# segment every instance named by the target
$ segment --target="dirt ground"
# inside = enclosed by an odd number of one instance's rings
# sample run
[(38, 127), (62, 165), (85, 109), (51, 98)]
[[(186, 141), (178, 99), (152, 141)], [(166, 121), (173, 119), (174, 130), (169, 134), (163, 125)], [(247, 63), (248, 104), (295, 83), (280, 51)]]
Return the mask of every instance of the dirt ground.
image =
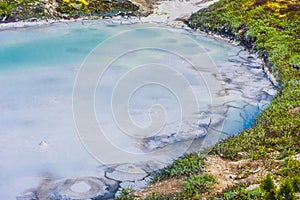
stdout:
[[(225, 160), (218, 156), (210, 155), (207, 159), (205, 168), (203, 173), (213, 175), (217, 180), (210, 194), (204, 194), (204, 198), (209, 198), (238, 183), (245, 182), (253, 184), (249, 187), (254, 188), (258, 186), (257, 182), (261, 180), (261, 178), (266, 176), (270, 171), (264, 167), (269, 165), (268, 160), (259, 160), (255, 161), (247, 159), (248, 160), (235, 161)], [(140, 198), (144, 198), (154, 193), (162, 195), (168, 195), (177, 193), (182, 191), (183, 187), (182, 183), (186, 177), (181, 177), (179, 178), (172, 178), (161, 181), (151, 185), (147, 187), (142, 190), (134, 192), (134, 196), (138, 199)]]

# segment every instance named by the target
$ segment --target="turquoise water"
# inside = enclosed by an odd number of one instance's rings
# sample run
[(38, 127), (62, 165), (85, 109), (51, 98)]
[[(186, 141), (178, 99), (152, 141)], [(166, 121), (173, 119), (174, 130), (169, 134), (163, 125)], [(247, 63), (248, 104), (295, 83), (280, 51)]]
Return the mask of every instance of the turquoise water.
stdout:
[[(245, 60), (237, 56), (241, 49), (223, 41), (219, 41), (193, 33), (146, 24), (140, 24), (124, 26), (93, 22), (60, 24), (0, 31), (0, 161), (0, 198), (9, 200), (29, 188), (36, 187), (47, 173), (56, 179), (84, 176), (103, 176), (104, 170), (98, 166), (105, 164), (156, 160), (163, 165), (184, 153), (189, 146), (178, 147), (178, 142), (201, 138), (205, 135), (208, 140), (206, 144), (213, 144), (220, 139), (239, 132), (253, 123), (253, 118), (271, 99), (262, 99), (263, 89), (272, 87), (261, 71), (241, 66)], [(85, 139), (85, 135), (78, 134), (78, 117), (87, 124), (83, 131), (89, 132), (94, 125), (100, 126), (106, 134), (101, 140)], [(134, 134), (124, 130), (132, 130), (133, 125), (138, 130), (144, 130), (155, 121), (153, 128), (157, 132), (145, 141), (145, 132), (138, 131)], [(133, 157), (119, 156), (109, 149), (102, 149), (108, 141), (119, 150), (129, 153)], [(90, 102), (94, 102), (92, 106), (95, 117), (95, 124), (88, 124), (94, 121), (85, 113)], [(79, 96), (74, 96), (80, 75), (85, 73), (85, 68), (90, 70), (82, 79)], [(82, 102), (83, 109), (78, 113), (74, 111), (76, 99)], [(100, 156), (94, 155), (89, 145), (99, 146)], [(103, 63), (109, 63), (102, 74), (97, 74)], [(85, 93), (89, 92), (92, 86), (92, 99), (86, 99)], [(93, 79), (94, 77), (97, 85), (89, 85)], [(126, 92), (130, 92), (130, 98), (126, 98)], [(98, 162), (99, 157), (106, 162)], [(101, 157), (106, 154), (110, 159)], [(259, 79), (261, 84), (254, 84)], [(161, 130), (160, 123), (164, 122)], [(230, 83), (223, 81), (230, 79)], [(237, 61), (228, 61), (233, 58)], [(112, 112), (112, 107), (116, 112)]]
[(47, 35), (40, 39), (31, 41), (24, 41), (10, 45), (9, 44), (5, 45), (5, 43), (0, 50), (0, 60), (3, 61), (1, 65), (1, 70), (6, 69), (10, 70), (13, 68), (41, 67), (46, 66), (59, 66), (63, 64), (80, 63), (85, 57), (95, 46), (95, 45), (107, 38), (110, 35), (107, 33), (100, 33), (95, 29), (89, 28), (86, 30), (76, 29), (75, 27), (72, 32), (57, 36), (53, 35)]

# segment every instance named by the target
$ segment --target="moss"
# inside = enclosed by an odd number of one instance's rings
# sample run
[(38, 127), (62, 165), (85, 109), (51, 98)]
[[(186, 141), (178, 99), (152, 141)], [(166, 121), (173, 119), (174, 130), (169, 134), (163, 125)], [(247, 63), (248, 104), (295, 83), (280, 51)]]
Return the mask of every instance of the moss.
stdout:
[(276, 187), (272, 178), (270, 174), (268, 174), (266, 178), (261, 181), (260, 186), (261, 189), (264, 193), (264, 198), (262, 199), (267, 200), (275, 200), (276, 198)]

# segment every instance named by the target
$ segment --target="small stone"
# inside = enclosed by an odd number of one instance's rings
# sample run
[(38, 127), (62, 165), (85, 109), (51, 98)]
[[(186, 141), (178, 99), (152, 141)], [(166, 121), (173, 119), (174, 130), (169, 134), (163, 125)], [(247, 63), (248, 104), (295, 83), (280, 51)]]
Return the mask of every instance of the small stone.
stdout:
[(277, 90), (276, 90), (272, 88), (265, 88), (262, 90), (268, 94), (268, 95), (275, 96), (277, 94)]
[(292, 158), (298, 161), (300, 161), (300, 154), (295, 154), (297, 155), (292, 156)]
[(247, 152), (239, 152), (237, 153), (238, 157), (244, 157), (248, 155)]
[(246, 190), (252, 190), (260, 186), (258, 185), (260, 184), (253, 184), (255, 185), (251, 185), (246, 188)]
[(255, 170), (254, 170), (250, 172), (254, 174), (260, 171), (261, 169), (262, 168), (258, 168)]
[(44, 141), (41, 141), (38, 145), (41, 147), (47, 147), (48, 146), (47, 142), (43, 140)]
[(123, 188), (132, 188), (134, 190), (139, 190), (147, 186), (147, 182), (144, 180), (138, 180), (140, 181), (135, 181), (133, 182), (127, 181), (120, 183), (120, 187)]

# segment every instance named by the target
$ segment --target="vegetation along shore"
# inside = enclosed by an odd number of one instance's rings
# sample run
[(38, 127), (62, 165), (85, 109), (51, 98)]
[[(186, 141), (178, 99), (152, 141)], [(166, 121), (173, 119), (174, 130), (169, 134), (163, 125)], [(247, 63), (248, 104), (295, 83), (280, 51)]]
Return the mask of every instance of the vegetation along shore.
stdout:
[(102, 18), (106, 17), (110, 17), (118, 15), (141, 15), (147, 13), (142, 13), (138, 11), (140, 6), (127, 0), (118, 1), (96, 0), (24, 0), (20, 1), (16, 0), (0, 0), (0, 22), (4, 23), (7, 22), (13, 22), (23, 20), (31, 21), (45, 19), (43, 20), (54, 19), (58, 20), (63, 19), (67, 19), (83, 17), (89, 17), (93, 16), (94, 18), (98, 17)]

